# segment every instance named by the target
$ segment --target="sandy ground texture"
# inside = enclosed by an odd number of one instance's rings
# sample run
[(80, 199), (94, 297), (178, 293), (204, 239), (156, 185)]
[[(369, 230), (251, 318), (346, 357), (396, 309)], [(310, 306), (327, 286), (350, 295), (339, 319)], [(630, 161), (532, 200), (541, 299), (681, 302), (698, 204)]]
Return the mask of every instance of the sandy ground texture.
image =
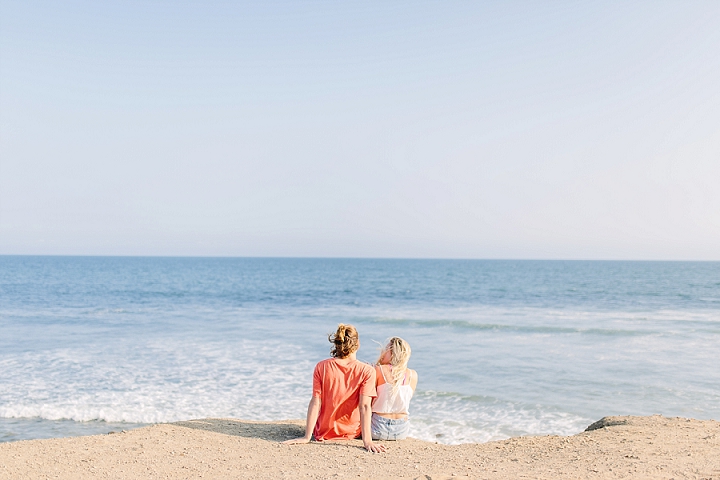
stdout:
[(720, 480), (720, 422), (653, 416), (649, 417), (607, 417), (592, 425), (592, 430), (568, 437), (552, 436), (522, 437), (482, 444), (442, 445), (410, 439), (402, 442), (385, 442), (388, 451), (380, 455), (366, 452), (359, 441), (282, 446), (279, 441), (301, 435), (303, 431), (300, 420), (266, 423), (226, 419), (209, 419), (157, 425), (120, 433), (82, 437), (24, 441), (0, 444), (0, 479), (166, 478), (171, 479), (196, 478), (308, 479), (347, 478), (384, 479), (397, 478), (432, 479), (465, 478), (487, 479), (626, 478), (679, 479), (683, 478)]

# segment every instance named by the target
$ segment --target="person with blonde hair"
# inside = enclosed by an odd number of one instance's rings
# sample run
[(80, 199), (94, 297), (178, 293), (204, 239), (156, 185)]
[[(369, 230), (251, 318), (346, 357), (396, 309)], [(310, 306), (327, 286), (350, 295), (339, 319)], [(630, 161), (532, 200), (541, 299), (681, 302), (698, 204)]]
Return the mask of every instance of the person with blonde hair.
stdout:
[(376, 395), (376, 381), (373, 367), (356, 359), (356, 353), (360, 345), (358, 331), (351, 325), (339, 324), (335, 333), (328, 336), (328, 340), (332, 343), (331, 358), (323, 360), (316, 365), (313, 375), (313, 391), (307, 412), (305, 436), (283, 442), (287, 444), (308, 443), (314, 435), (315, 441), (362, 438), (364, 448), (373, 453), (385, 452), (385, 446), (373, 444), (370, 425), (372, 412), (371, 407), (372, 400)]
[(386, 343), (375, 366), (377, 396), (372, 404), (371, 432), (373, 440), (401, 440), (407, 437), (409, 429), (409, 404), (417, 385), (418, 376), (415, 371), (407, 367), (411, 353), (411, 349), (408, 343), (400, 337), (392, 337)]

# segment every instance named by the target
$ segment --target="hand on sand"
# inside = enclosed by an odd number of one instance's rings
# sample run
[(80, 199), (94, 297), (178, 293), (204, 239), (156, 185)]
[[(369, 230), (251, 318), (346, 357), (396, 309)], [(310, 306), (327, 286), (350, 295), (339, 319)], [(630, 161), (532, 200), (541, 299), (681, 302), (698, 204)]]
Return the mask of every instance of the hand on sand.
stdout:
[(387, 448), (383, 445), (375, 444), (371, 442), (371, 443), (366, 444), (365, 443), (364, 448), (370, 452), (374, 453), (378, 453), (385, 452)]
[(299, 437), (299, 438), (292, 439), (281, 442), (284, 444), (301, 444), (308, 443), (310, 442), (310, 438), (303, 437)]

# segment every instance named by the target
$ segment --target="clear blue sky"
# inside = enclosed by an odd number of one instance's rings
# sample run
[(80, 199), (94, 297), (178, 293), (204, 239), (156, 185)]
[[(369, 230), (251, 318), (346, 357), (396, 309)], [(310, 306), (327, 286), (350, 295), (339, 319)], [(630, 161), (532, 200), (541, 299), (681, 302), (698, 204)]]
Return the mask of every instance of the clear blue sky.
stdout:
[(526, 258), (640, 259), (720, 259), (720, 1), (551, 2), (304, 2), (0, 1), (0, 6), (0, 254), (177, 255)]

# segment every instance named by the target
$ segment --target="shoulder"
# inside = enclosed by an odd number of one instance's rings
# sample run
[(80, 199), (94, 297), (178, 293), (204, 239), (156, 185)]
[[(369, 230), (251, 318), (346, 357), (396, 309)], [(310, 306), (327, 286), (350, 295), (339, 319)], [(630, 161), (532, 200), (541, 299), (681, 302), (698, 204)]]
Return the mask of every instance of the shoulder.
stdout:
[(321, 370), (325, 370), (327, 366), (333, 362), (333, 358), (329, 358), (321, 361), (316, 364), (315, 369), (317, 371)]
[(386, 383), (385, 379), (385, 375), (389, 375), (390, 373), (389, 369), (387, 365), (376, 364), (375, 366), (374, 364), (378, 386), (383, 384)]
[(374, 376), (375, 374), (375, 366), (365, 362), (361, 361), (358, 360), (354, 367), (358, 371), (362, 372), (363, 375), (370, 375)]
[(378, 366), (379, 368), (378, 372), (383, 372), (387, 375), (391, 375), (392, 373), (392, 369), (391, 365), (387, 364), (383, 364)]
[(410, 377), (410, 385), (414, 391), (416, 387), (418, 382), (418, 375), (416, 371), (408, 368), (411, 379)]

